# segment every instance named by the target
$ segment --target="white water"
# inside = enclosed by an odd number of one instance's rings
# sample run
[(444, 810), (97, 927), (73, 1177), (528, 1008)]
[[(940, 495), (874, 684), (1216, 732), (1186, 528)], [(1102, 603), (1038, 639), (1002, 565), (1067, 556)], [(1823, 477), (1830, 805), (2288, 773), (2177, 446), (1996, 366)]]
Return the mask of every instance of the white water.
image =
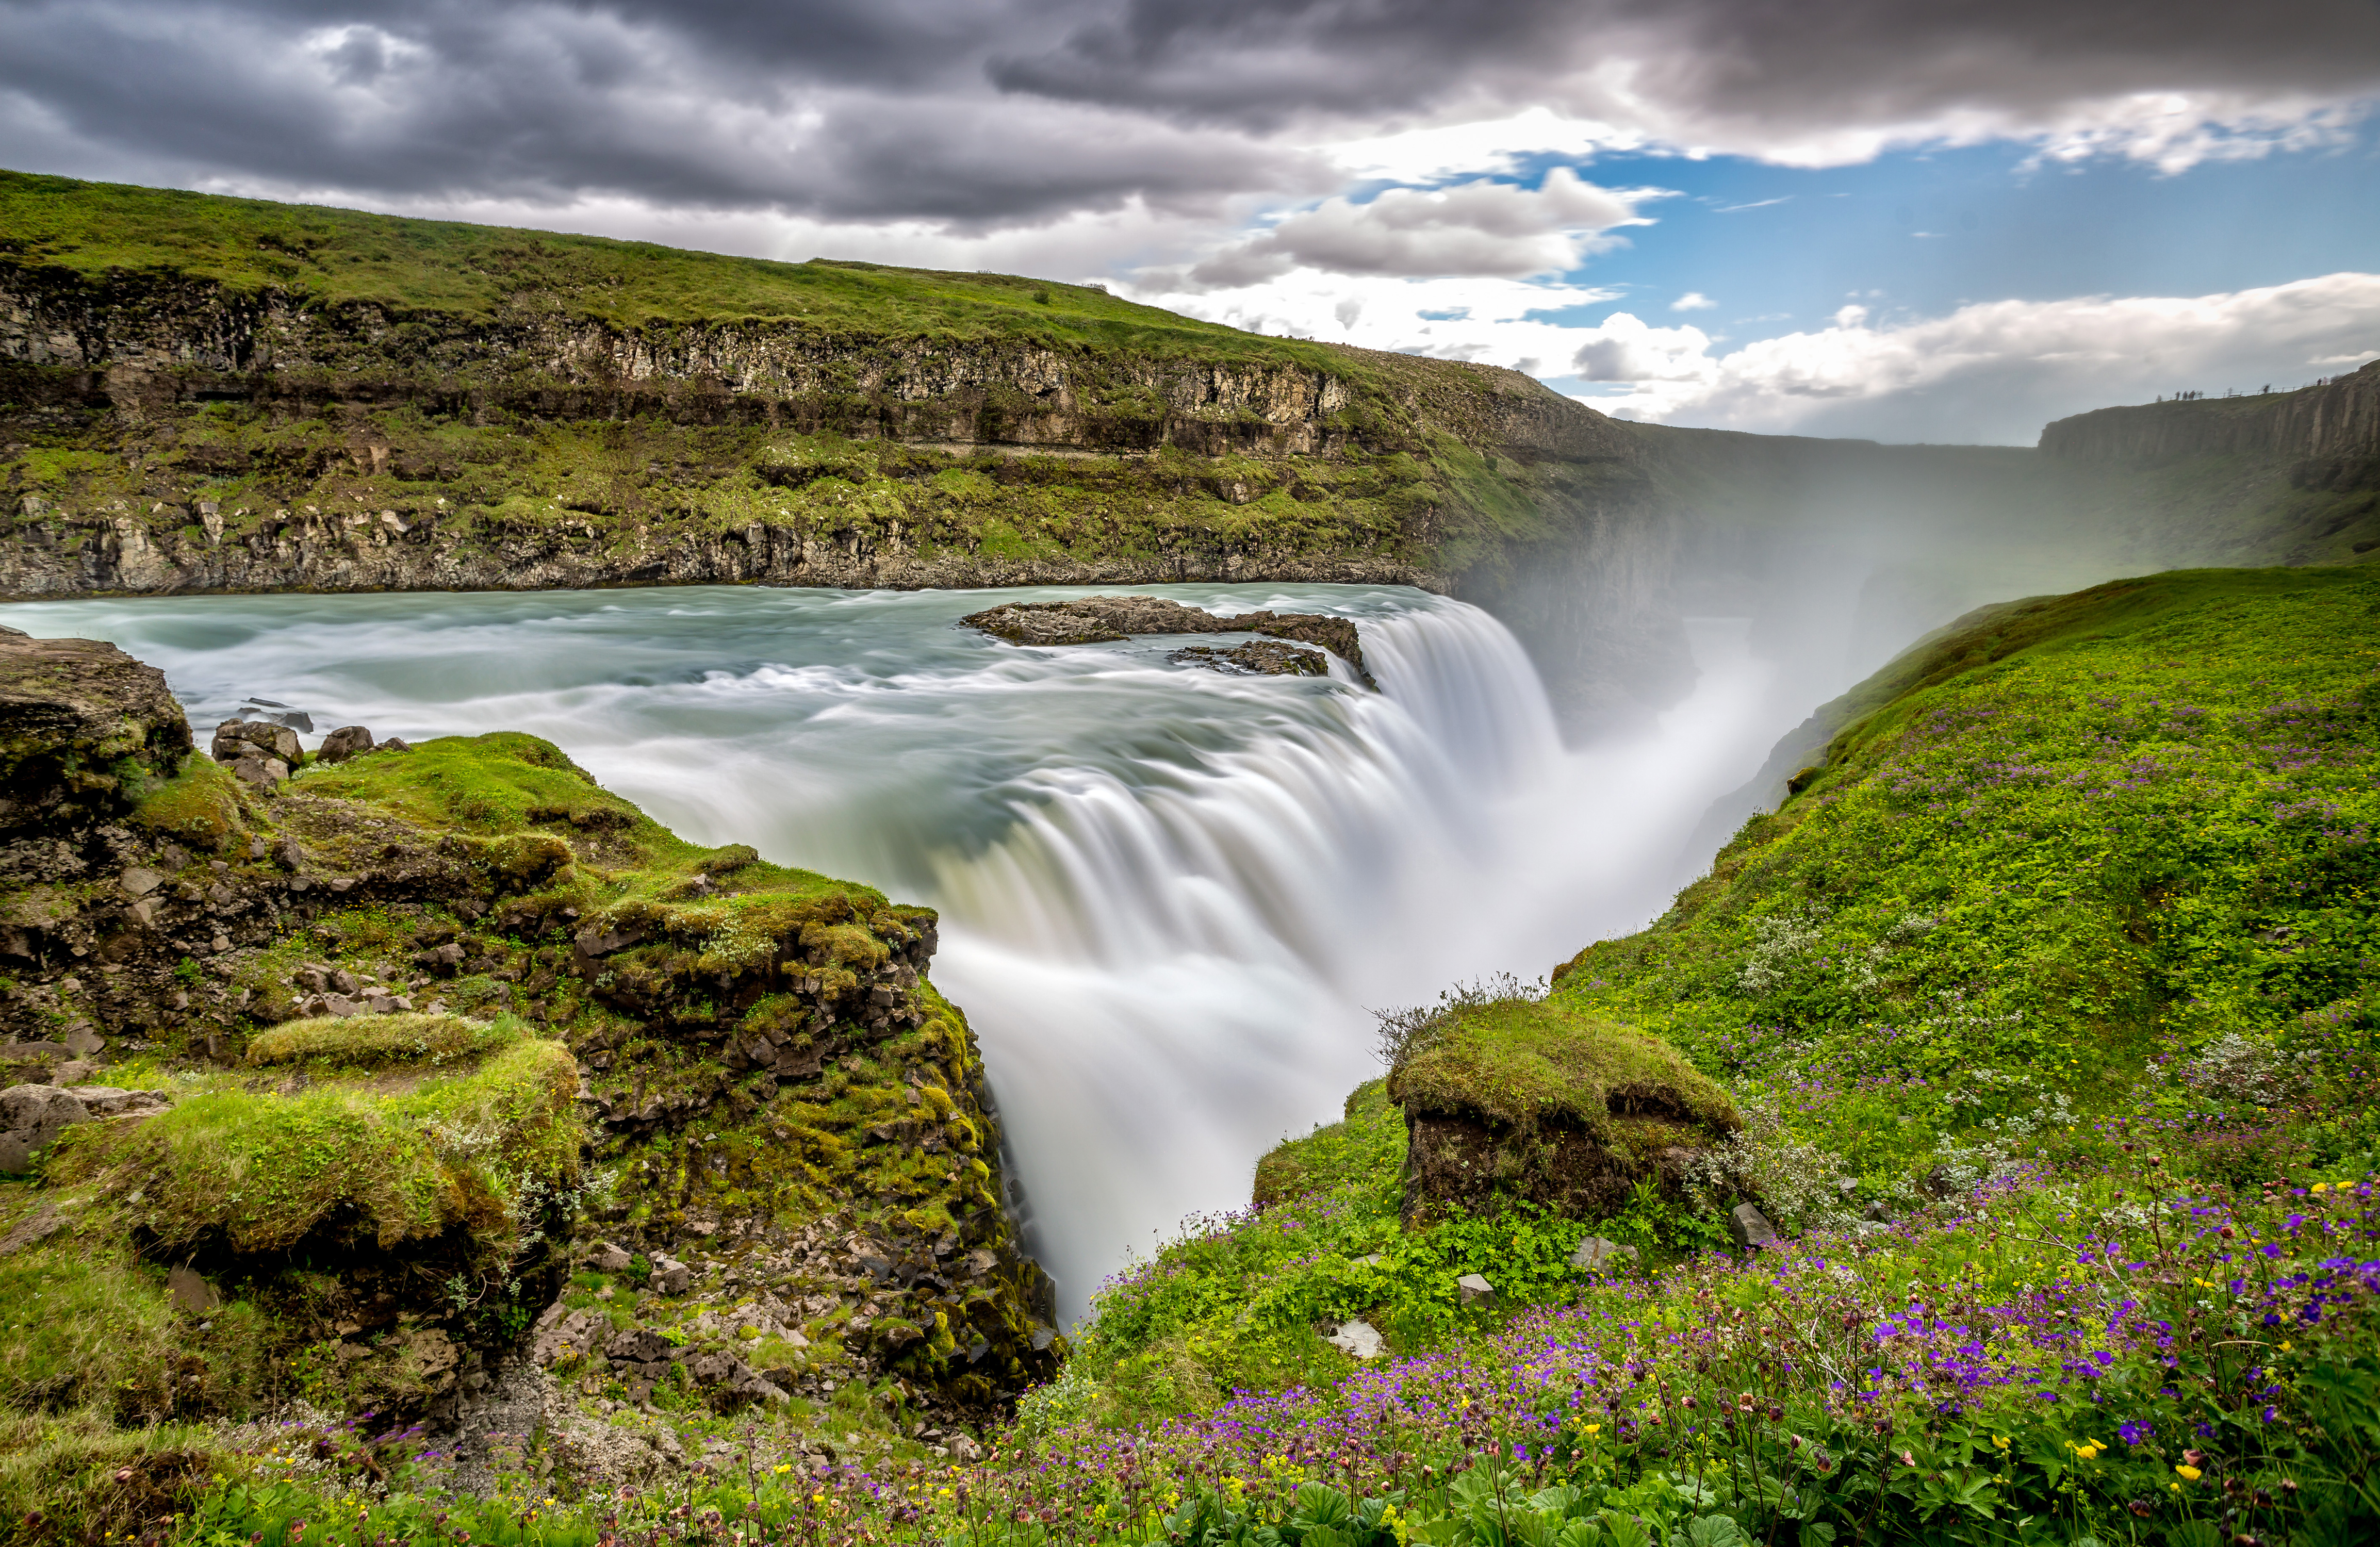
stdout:
[(1366, 1009), (1430, 999), (1450, 983), (1503, 970), (1534, 979), (1592, 939), (1635, 927), (1667, 903), (1681, 843), (1713, 797), (1747, 779), (1775, 736), (1806, 711), (1746, 649), (1740, 622), (1692, 627), (1702, 674), (1694, 693), (1640, 741), (1578, 755), (1562, 750), (1535, 672), (1509, 634), (1479, 610), (1399, 587), (1146, 587), (1220, 612), (1263, 607), (1354, 616), (1378, 695), (1341, 680), (1235, 678), (1165, 661), (1172, 641), (1025, 650), (954, 627), (988, 593), (849, 593), (731, 588), (492, 596), (212, 598), (16, 605), (6, 619), (33, 634), (102, 636), (165, 669), (197, 725), (211, 726), (251, 694), (310, 709), (321, 730), (359, 720), (383, 737), (523, 729), (552, 739), (610, 786), (698, 841), (752, 841), (768, 857), (862, 880), (943, 910), (942, 950), (933, 974), (978, 1029), (1043, 1257), (1075, 1315), (1099, 1280), (1192, 1213), (1244, 1205), (1255, 1157), (1283, 1135), (1331, 1118), (1348, 1089), (1375, 1074)]

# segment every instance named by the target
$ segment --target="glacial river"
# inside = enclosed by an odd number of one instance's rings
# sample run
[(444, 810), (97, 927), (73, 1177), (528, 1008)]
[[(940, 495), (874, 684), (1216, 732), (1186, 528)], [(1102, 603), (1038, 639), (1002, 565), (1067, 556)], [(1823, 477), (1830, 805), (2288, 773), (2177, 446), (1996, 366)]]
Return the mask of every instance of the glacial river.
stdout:
[(1505, 970), (1533, 979), (1593, 938), (1637, 927), (1703, 859), (1681, 850), (1709, 801), (1749, 778), (1775, 736), (1801, 716), (1727, 620), (1694, 624), (1697, 689), (1645, 737), (1583, 754), (1563, 750), (1532, 666), (1506, 630), (1478, 609), (1403, 587), (1257, 585), (1134, 587), (1219, 612), (1267, 608), (1354, 617), (1378, 694), (1344, 680), (1233, 677), (1166, 660), (1177, 639), (1037, 650), (957, 627), (958, 617), (1002, 600), (1051, 599), (1082, 591), (859, 592), (724, 587), (587, 592), (158, 598), (10, 605), (0, 619), (36, 635), (102, 637), (164, 669), (202, 734), (252, 695), (308, 710), (320, 731), (351, 722), (411, 740), (508, 728), (550, 738), (615, 791), (699, 842), (749, 841), (769, 858), (859, 880), (943, 913), (936, 982), (966, 1010), (982, 1042), (1037, 1248), (1076, 1317), (1099, 1282), (1193, 1214), (1245, 1206), (1254, 1161), (1274, 1141), (1331, 1118), (1352, 1086), (1376, 1075), (1368, 1009), (1427, 1001), (1448, 984)]

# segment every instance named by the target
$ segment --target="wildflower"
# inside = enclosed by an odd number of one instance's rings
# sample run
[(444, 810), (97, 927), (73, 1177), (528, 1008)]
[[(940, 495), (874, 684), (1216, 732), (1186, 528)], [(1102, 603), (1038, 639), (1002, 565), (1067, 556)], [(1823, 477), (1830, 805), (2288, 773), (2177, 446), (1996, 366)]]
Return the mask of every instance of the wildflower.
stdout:
[(1993, 1435), (1993, 1443), (1996, 1448), (2005, 1451), (2010, 1444), (2009, 1437), (2001, 1435)]
[(2185, 1481), (2195, 1481), (2203, 1475), (2199, 1468), (2186, 1464), (2176, 1465), (2175, 1470)]

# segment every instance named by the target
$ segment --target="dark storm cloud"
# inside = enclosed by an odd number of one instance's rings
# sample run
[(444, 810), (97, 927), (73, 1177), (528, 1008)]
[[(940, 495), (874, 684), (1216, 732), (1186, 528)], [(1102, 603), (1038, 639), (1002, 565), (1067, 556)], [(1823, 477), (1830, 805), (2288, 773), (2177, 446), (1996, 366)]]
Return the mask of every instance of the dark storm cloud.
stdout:
[(1143, 202), (1177, 214), (1219, 212), (1232, 196), (1319, 197), (1336, 183), (1329, 166), (1279, 137), (1361, 133), (1439, 110), (1489, 111), (1543, 103), (1670, 140), (1761, 153), (1767, 143), (1965, 113), (2013, 127), (2053, 127), (2075, 104), (2146, 90), (2228, 94), (2243, 103), (2335, 100), (2380, 87), (2380, 8), (2364, 0), (2136, 4), (1876, 0), (624, 0), (611, 5), (473, 0), (0, 0), (0, 162), (93, 175), (340, 190), (372, 198), (555, 201), (612, 196), (675, 208), (781, 211), (846, 222), (916, 219), (978, 230)]
[(845, 220), (927, 219), (965, 226), (1040, 219), (1142, 199), (1160, 208), (1211, 209), (1220, 198), (1277, 187), (1287, 175), (1322, 175), (1311, 158), (1099, 105), (1004, 97), (986, 82), (981, 61), (993, 35), (1020, 35), (994, 6), (777, 6), (275, 5), (269, 0), (196, 4), (13, 2), (0, 6), (0, 161), (100, 175), (115, 166), (407, 198), (555, 200), (605, 194), (698, 209), (770, 209)]
[(1402, 114), (1456, 95), (1490, 94), (1614, 115), (1621, 123), (1647, 109), (1686, 124), (1762, 120), (1796, 134), (1970, 109), (2035, 114), (2108, 95), (2152, 91), (2336, 94), (2380, 87), (2380, 6), (2359, 0), (1231, 0), (1192, 6), (1176, 0), (1131, 0), (1073, 29), (1055, 49), (1003, 48), (991, 63), (992, 77), (1012, 91), (1143, 106), (1211, 121), (1265, 127), (1316, 110), (1357, 115)]

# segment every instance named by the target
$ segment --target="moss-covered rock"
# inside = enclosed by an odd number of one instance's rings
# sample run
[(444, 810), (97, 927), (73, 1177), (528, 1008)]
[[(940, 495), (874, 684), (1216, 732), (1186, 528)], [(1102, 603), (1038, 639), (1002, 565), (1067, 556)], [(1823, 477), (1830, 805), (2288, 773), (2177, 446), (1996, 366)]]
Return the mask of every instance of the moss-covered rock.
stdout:
[(1614, 1021), (1538, 1000), (1512, 997), (1456, 1009), (1402, 1060), (1388, 1082), (1388, 1096), (1403, 1108), (1409, 1130), (1402, 1212), (1408, 1228), (1427, 1224), (1455, 1208), (1484, 1213), (1518, 1200), (1575, 1216), (1597, 1217), (1618, 1212), (1638, 1182), (1666, 1174), (1675, 1179), (1686, 1160), (1742, 1126), (1728, 1096), (1665, 1042)]
[[(1021, 1249), (1002, 1202), (999, 1133), (966, 1020), (928, 983), (936, 917), (862, 886), (678, 839), (538, 738), (506, 733), (373, 750), (260, 792), (143, 731), (110, 767), (106, 804), (68, 809), (0, 898), (0, 1023), (14, 1033), (11, 1081), (103, 1079), (164, 1092), (165, 1108), (76, 1124), (21, 1183), (0, 1181), (0, 1296), (72, 1313), (71, 1324), (0, 1324), (0, 1409), (81, 1412), (108, 1424), (242, 1418), (300, 1397), (322, 1411), (457, 1419), (498, 1381), (545, 1403), (637, 1401), (670, 1412), (764, 1401), (789, 1422), (837, 1400), (990, 1410), (1054, 1370), (1061, 1354), (1049, 1279)], [(579, 1316), (577, 1341), (529, 1334), (541, 1314)]]

